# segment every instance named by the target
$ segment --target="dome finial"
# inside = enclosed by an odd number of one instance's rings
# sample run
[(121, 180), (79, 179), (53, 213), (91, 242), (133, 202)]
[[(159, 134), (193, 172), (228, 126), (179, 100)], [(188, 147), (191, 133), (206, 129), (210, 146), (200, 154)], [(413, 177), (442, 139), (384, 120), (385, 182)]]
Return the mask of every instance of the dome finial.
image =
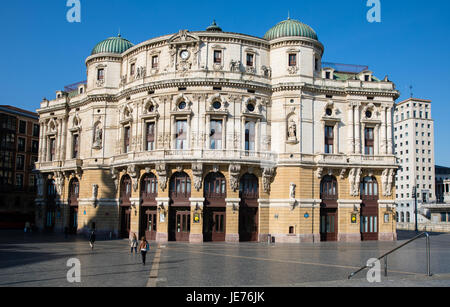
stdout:
[(290, 20), (290, 11), (288, 9), (288, 16), (287, 20)]
[(120, 39), (121, 35), (121, 30), (119, 26), (118, 36)]

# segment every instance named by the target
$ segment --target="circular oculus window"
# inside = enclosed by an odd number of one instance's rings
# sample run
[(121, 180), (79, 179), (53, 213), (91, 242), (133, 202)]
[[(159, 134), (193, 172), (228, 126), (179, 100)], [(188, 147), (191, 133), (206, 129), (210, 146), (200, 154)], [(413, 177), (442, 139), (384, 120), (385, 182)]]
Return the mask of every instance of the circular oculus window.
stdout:
[(180, 102), (178, 106), (178, 107), (180, 110), (184, 110), (185, 109), (187, 105), (186, 106), (186, 102), (182, 101), (184, 102)]

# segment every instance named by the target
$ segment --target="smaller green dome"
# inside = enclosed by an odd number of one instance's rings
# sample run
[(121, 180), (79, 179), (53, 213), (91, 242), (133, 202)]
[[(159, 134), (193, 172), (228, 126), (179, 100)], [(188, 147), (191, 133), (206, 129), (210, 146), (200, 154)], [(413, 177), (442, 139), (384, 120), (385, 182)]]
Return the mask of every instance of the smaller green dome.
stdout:
[(283, 37), (289, 37), (293, 36), (310, 38), (318, 41), (318, 37), (315, 31), (309, 26), (297, 20), (292, 19), (288, 18), (288, 19), (283, 21), (279, 23), (273, 27), (265, 34), (264, 38), (268, 40), (272, 40)]
[(212, 24), (206, 29), (206, 31), (211, 32), (222, 32), (222, 29), (217, 25), (215, 19)]
[(134, 46), (131, 42), (123, 38), (119, 35), (116, 37), (111, 37), (97, 44), (92, 51), (91, 55), (93, 55), (101, 53), (113, 53), (120, 54), (124, 52)]

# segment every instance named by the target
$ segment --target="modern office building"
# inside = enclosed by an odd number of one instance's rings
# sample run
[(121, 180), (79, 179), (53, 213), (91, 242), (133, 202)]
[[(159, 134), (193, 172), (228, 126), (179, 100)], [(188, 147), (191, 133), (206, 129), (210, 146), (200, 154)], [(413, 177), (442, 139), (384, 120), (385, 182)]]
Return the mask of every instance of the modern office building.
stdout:
[(394, 115), (394, 133), (395, 153), (399, 160), (401, 166), (396, 175), (396, 202), (399, 226), (400, 228), (402, 223), (415, 223), (415, 203), (417, 200), (418, 214), (418, 223), (424, 223), (428, 220), (423, 208), (424, 205), (436, 203), (435, 180), (434, 137), (434, 122), (432, 118), (431, 107), (431, 101), (427, 100), (411, 98), (396, 104)]
[(24, 228), (26, 221), (33, 223), (35, 219), (34, 215), (35, 211), (34, 203), (36, 194), (36, 177), (32, 172), (38, 159), (39, 143), (39, 125), (38, 114), (10, 106), (0, 106), (0, 228)]
[(398, 166), (393, 151), (392, 111), (399, 92), (387, 77), (379, 79), (365, 66), (339, 65), (322, 62), (324, 47), (311, 27), (292, 18), (278, 23), (262, 37), (226, 32), (214, 23), (204, 31), (191, 32), (187, 30), (151, 39), (136, 45), (120, 36), (108, 38), (96, 45), (86, 60), (87, 80), (65, 91), (57, 91), (55, 100), (42, 100), (39, 111), (41, 130), (38, 169), (40, 173), (37, 204), (39, 228), (58, 231), (68, 227), (75, 232), (84, 233), (94, 228), (101, 233), (127, 238), (132, 232), (160, 242), (173, 241), (201, 242), (206, 241), (267, 241), (269, 235), (278, 242), (297, 242), (391, 240), (396, 238), (394, 174)]

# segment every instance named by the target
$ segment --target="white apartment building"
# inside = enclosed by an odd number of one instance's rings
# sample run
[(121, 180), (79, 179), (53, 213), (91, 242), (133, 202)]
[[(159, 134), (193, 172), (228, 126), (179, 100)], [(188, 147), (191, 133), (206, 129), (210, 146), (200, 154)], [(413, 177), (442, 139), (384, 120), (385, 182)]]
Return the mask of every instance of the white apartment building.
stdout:
[(434, 124), (431, 113), (431, 101), (411, 98), (397, 104), (394, 113), (394, 133), (395, 153), (401, 166), (398, 171), (396, 177), (396, 195), (397, 221), (400, 223), (415, 223), (415, 202), (413, 188), (416, 187), (418, 210), (418, 223), (423, 223), (428, 221), (425, 213), (422, 207), (431, 204), (436, 203), (435, 186), (434, 132)]

